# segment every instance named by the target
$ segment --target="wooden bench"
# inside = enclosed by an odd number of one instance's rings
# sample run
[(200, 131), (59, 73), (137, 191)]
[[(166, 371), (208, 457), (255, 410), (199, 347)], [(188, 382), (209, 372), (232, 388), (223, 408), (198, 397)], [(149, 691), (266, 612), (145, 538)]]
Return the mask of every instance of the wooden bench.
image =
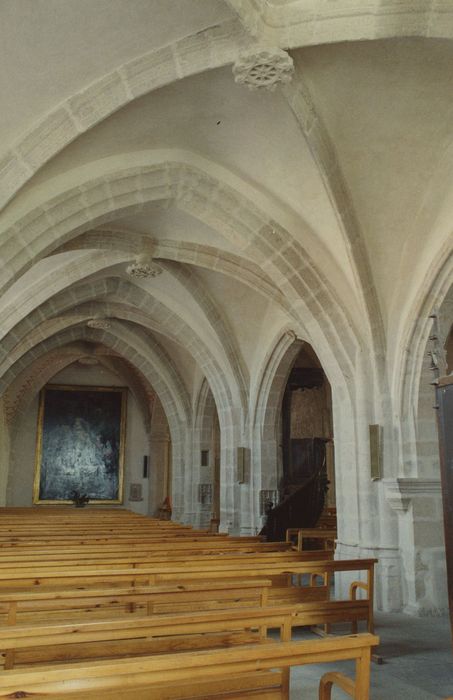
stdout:
[[(206, 654), (207, 647), (234, 645), (231, 649), (209, 649), (209, 653), (253, 648), (261, 661), (261, 649), (272, 645), (262, 640), (269, 625), (281, 628), (284, 641), (273, 646), (290, 643), (291, 627), (348, 620), (356, 630), (358, 620), (366, 619), (370, 632), (373, 628), (373, 560), (332, 561), (332, 552), (290, 552), (291, 543), (265, 544), (255, 537), (239, 538), (215, 535), (167, 521), (163, 522), (121, 512), (46, 510), (39, 521), (19, 509), (0, 519), (0, 606), (8, 626), (0, 630), (0, 643), (6, 654), (2, 681), (15, 662), (36, 664), (48, 660), (79, 659), (85, 655), (100, 657), (141, 653), (148, 664), (148, 655), (185, 648), (180, 654)], [(282, 664), (280, 673), (271, 672), (272, 666), (244, 669), (235, 662), (220, 680), (209, 682), (191, 673), (182, 686), (176, 678), (142, 687), (134, 684), (131, 693), (107, 678), (77, 697), (104, 698), (142, 698), (198, 697), (213, 697), (213, 682), (222, 698), (288, 698), (289, 664)], [(331, 576), (337, 571), (364, 570), (367, 580), (354, 582), (350, 601), (329, 601)], [(69, 625), (17, 625), (19, 613), (21, 620), (41, 621), (51, 613), (59, 616), (100, 615), (94, 622), (76, 620)], [(365, 684), (338, 677), (337, 681), (327, 678), (319, 690), (328, 697), (333, 681), (355, 693)], [(357, 601), (356, 592), (364, 588), (369, 598)], [(101, 618), (114, 612), (124, 616), (113, 621)], [(249, 608), (253, 596), (260, 607)], [(25, 691), (16, 690), (12, 694), (22, 698)], [(179, 672), (180, 666), (175, 660), (174, 670)]]
[[(183, 525), (169, 521), (163, 521), (123, 511), (110, 511), (110, 513), (87, 509), (67, 510), (57, 508), (43, 511), (39, 509), (19, 509), (13, 513), (10, 509), (0, 509), (0, 546), (15, 545), (26, 542), (70, 542), (85, 538), (90, 541), (102, 541), (109, 537), (119, 541), (123, 539), (164, 538), (206, 538), (220, 540), (226, 538), (226, 534), (211, 534), (205, 530), (195, 529), (188, 525)], [(256, 537), (248, 537), (249, 542), (260, 540)]]
[[(20, 586), (55, 585), (82, 585), (87, 586), (91, 584), (130, 581), (137, 585), (141, 584), (148, 585), (185, 579), (205, 577), (210, 579), (256, 577), (265, 574), (267, 578), (277, 577), (290, 583), (294, 577), (306, 575), (323, 577), (341, 571), (366, 571), (368, 578), (368, 590), (372, 589), (372, 576), (377, 559), (334, 560), (327, 558), (317, 560), (305, 559), (286, 560), (284, 556), (282, 559), (266, 560), (261, 567), (258, 556), (254, 566), (254, 558), (229, 559), (201, 557), (191, 562), (169, 561), (139, 564), (136, 568), (121, 567), (90, 564), (84, 564), (71, 568), (64, 565), (34, 566), (20, 570), (13, 566), (4, 568), (1, 575), (0, 588)], [(248, 567), (244, 569), (244, 561), (247, 561)]]
[[(156, 539), (160, 538), (167, 539), (176, 537), (201, 538), (207, 538), (218, 541), (229, 536), (224, 533), (212, 534), (206, 531), (189, 528), (181, 528), (176, 531), (172, 530), (160, 530), (148, 528), (139, 528), (131, 524), (123, 528), (113, 525), (109, 527), (87, 527), (69, 528), (61, 524), (56, 523), (48, 528), (27, 528), (23, 529), (11, 528), (0, 529), (0, 543), (11, 541), (15, 543), (28, 540), (32, 542), (41, 540), (60, 541), (69, 541), (76, 540), (81, 537), (96, 541), (110, 537), (115, 540), (120, 540), (126, 538), (138, 540), (144, 538)], [(254, 536), (250, 541), (258, 541)]]
[[(231, 538), (218, 536), (187, 538), (187, 532), (193, 532), (191, 528), (173, 523), (166, 524), (123, 511), (107, 513), (97, 510), (80, 512), (48, 509), (43, 513), (34, 511), (22, 522), (25, 508), (0, 521), (16, 538), (20, 530), (24, 533), (37, 525), (36, 516), (41, 515), (41, 527), (35, 527), (32, 533), (42, 532), (56, 522), (62, 523), (61, 537), (73, 534), (72, 544), (55, 543), (51, 546), (37, 547), (37, 541), (26, 545), (24, 540), (17, 544), (9, 541), (6, 547), (0, 549), (1, 588), (70, 588), (142, 586), (159, 584), (244, 578), (244, 558), (247, 554), (247, 576), (259, 577), (270, 576), (274, 584), (269, 595), (269, 603), (274, 604), (328, 599), (331, 575), (337, 570), (351, 570), (346, 562), (334, 563), (334, 569), (324, 566), (323, 561), (332, 559), (332, 553), (326, 551), (298, 553), (287, 551), (262, 549), (266, 545), (255, 538)], [(120, 523), (128, 530), (134, 525), (135, 539), (124, 541), (115, 539), (115, 545), (90, 538), (101, 534), (90, 532), (86, 529), (104, 522), (104, 535), (113, 529), (115, 523)], [(372, 610), (373, 576), (371, 560), (355, 560), (354, 568), (367, 570), (367, 583), (357, 582), (352, 595), (361, 587), (368, 592), (368, 607)], [(321, 576), (321, 586), (293, 586), (294, 577), (309, 575), (312, 583)], [(131, 553), (128, 546), (139, 546), (148, 548)], [(198, 551), (189, 553), (184, 547), (190, 543)], [(77, 543), (82, 533), (87, 542), (82, 546)], [(368, 616), (369, 630), (372, 630), (372, 612)], [(142, 541), (144, 532), (148, 533), (146, 542)], [(37, 563), (46, 551), (46, 559)], [(303, 562), (310, 565), (300, 569)], [(170, 545), (171, 553), (164, 552)], [(253, 552), (243, 550), (251, 547)]]
[[(114, 568), (90, 566), (81, 566), (73, 569), (53, 567), (34, 568), (29, 571), (3, 569), (0, 581), (0, 589), (22, 589), (38, 586), (68, 588), (81, 588), (130, 585), (134, 586), (176, 583), (179, 584), (193, 581), (237, 579), (266, 577), (272, 580), (275, 587), (280, 590), (271, 591), (272, 595), (283, 594), (283, 589), (294, 588), (286, 593), (292, 594), (297, 592), (323, 599), (329, 597), (329, 587), (327, 583), (335, 572), (346, 571), (364, 571), (367, 577), (366, 585), (369, 599), (373, 600), (374, 566), (376, 559), (338, 561), (326, 559), (321, 561), (275, 562), (253, 566), (253, 560), (247, 562), (247, 567), (242, 563), (228, 563), (219, 560), (199, 561), (193, 564), (165, 563), (135, 568)], [(315, 586), (293, 586), (294, 578), (300, 578), (305, 575), (313, 579), (319, 576), (324, 583), (317, 592)]]
[(33, 546), (34, 545), (16, 547), (0, 548), (0, 562), (7, 562), (26, 561), (42, 563), (46, 560), (52, 560), (63, 561), (71, 559), (97, 560), (113, 556), (126, 557), (134, 554), (156, 556), (160, 554), (175, 556), (181, 553), (192, 556), (197, 554), (204, 555), (221, 555), (229, 553), (240, 553), (247, 554), (273, 552), (284, 552), (293, 551), (290, 543), (240, 542), (224, 540), (219, 542), (199, 541), (183, 541), (176, 540), (171, 543), (171, 550), (169, 554), (169, 545), (167, 541), (147, 542), (136, 541), (128, 543), (115, 543), (75, 545)]
[(320, 541), (322, 544), (324, 549), (331, 550), (335, 548), (335, 542), (337, 537), (337, 533), (336, 529), (318, 528), (288, 528), (286, 532), (286, 540), (289, 544), (294, 542), (297, 551), (302, 552), (304, 549), (304, 540), (313, 540)]
[(365, 621), (369, 626), (370, 608), (370, 599), (330, 600), (318, 600), (301, 602), (301, 597), (288, 600), (284, 596), (280, 599), (270, 597), (270, 580), (255, 581), (210, 582), (184, 586), (127, 588), (78, 591), (52, 591), (34, 590), (0, 595), (0, 611), (3, 615), (4, 625), (61, 621), (71, 621), (96, 620), (115, 617), (126, 618), (164, 613), (178, 613), (186, 611), (208, 611), (259, 606), (269, 608), (291, 606), (296, 626), (347, 622), (351, 624), (351, 631), (356, 631), (358, 622)]
[(93, 622), (76, 622), (60, 624), (22, 625), (0, 629), (0, 653), (6, 654), (5, 668), (11, 668), (16, 664), (29, 664), (45, 662), (117, 657), (174, 651), (210, 648), (265, 639), (269, 629), (280, 629), (280, 639), (290, 640), (294, 614), (291, 607), (273, 608), (254, 607), (241, 609), (228, 609), (212, 611), (154, 615), (132, 619), (108, 620)]
[(156, 533), (137, 535), (132, 533), (103, 534), (87, 532), (70, 535), (60, 532), (54, 537), (50, 534), (44, 536), (38, 533), (34, 536), (26, 534), (0, 537), (0, 551), (10, 548), (17, 549), (21, 547), (28, 549), (32, 547), (61, 547), (77, 545), (82, 546), (86, 545), (121, 544), (125, 546), (129, 544), (148, 544), (152, 545), (161, 543), (186, 542), (190, 543), (197, 542), (202, 542), (206, 544), (218, 544), (222, 541), (230, 543), (236, 541), (241, 544), (254, 543), (260, 541), (255, 538), (233, 538), (221, 533), (213, 535), (206, 532), (195, 533), (191, 532), (174, 534), (170, 533), (160, 534)]
[(8, 518), (4, 513), (0, 513), (0, 534), (10, 535), (23, 533), (27, 531), (49, 533), (57, 526), (64, 529), (68, 534), (91, 529), (110, 531), (114, 528), (120, 531), (127, 531), (134, 527), (137, 531), (148, 532), (206, 532), (205, 530), (197, 529), (189, 525), (184, 525), (168, 521), (157, 520), (143, 516), (127, 516), (105, 519), (92, 517), (88, 518), (78, 515), (70, 517), (59, 517), (55, 515), (44, 520), (40, 518), (36, 511), (33, 517), (18, 516), (14, 519)]
[(84, 554), (83, 552), (77, 557), (70, 553), (60, 553), (47, 555), (44, 559), (36, 554), (0, 554), (0, 573), (11, 570), (26, 572), (33, 572), (36, 568), (43, 569), (52, 568), (53, 570), (69, 568), (91, 567), (95, 564), (104, 568), (132, 568), (137, 569), (160, 564), (193, 565), (197, 562), (207, 562), (216, 560), (223, 563), (240, 564), (245, 561), (253, 562), (255, 566), (283, 562), (290, 564), (298, 562), (333, 558), (332, 552), (322, 550), (313, 552), (277, 551), (261, 551), (257, 550), (252, 552), (231, 550), (227, 551), (213, 548), (199, 552), (188, 552), (184, 550), (162, 551), (154, 551), (133, 553), (125, 551), (117, 553), (104, 552)]
[(264, 579), (260, 580), (248, 579), (207, 582), (195, 582), (183, 585), (129, 587), (82, 590), (43, 590), (39, 588), (13, 592), (0, 592), (0, 611), (3, 615), (4, 624), (14, 625), (18, 622), (39, 622), (53, 620), (92, 619), (118, 616), (123, 617), (150, 615), (156, 613), (206, 610), (267, 605), (267, 597), (271, 581)]
[[(229, 608), (183, 613), (177, 612), (170, 606), (170, 613), (96, 621), (76, 621), (61, 623), (43, 623), (36, 625), (19, 625), (0, 628), (0, 652), (6, 655), (5, 668), (12, 668), (14, 663), (33, 663), (37, 662), (127, 655), (145, 652), (161, 653), (165, 651), (185, 648), (186, 643), (190, 649), (192, 642), (199, 648), (209, 648), (217, 644), (227, 644), (230, 638), (224, 634), (228, 632), (243, 633), (258, 629), (262, 639), (269, 629), (280, 628), (281, 639), (290, 640), (292, 628), (322, 623), (349, 620), (366, 619), (367, 611), (362, 601), (328, 601), (324, 603), (301, 604), (293, 606)], [(208, 633), (217, 635), (209, 640)], [(239, 643), (244, 643), (244, 637), (239, 637)], [(162, 643), (157, 642), (159, 638), (164, 638)]]
[[(0, 675), (0, 698), (24, 697), (35, 694), (44, 699), (61, 700), (82, 698), (86, 700), (166, 700), (172, 698), (261, 698), (288, 698), (288, 690), (284, 675), (277, 674), (273, 685), (271, 675), (266, 678), (271, 695), (267, 695), (263, 685), (259, 686), (261, 673), (276, 669), (287, 669), (295, 665), (329, 662), (350, 659), (356, 661), (356, 678), (347, 685), (349, 694), (357, 700), (368, 700), (369, 692), (371, 647), (378, 643), (378, 637), (368, 634), (304, 641), (258, 642), (219, 649), (151, 655), (108, 661), (80, 662), (69, 664), (39, 666), (32, 669), (6, 670)], [(337, 675), (336, 682), (344, 676)]]
[[(315, 562), (271, 563), (254, 567), (250, 560), (247, 567), (217, 560), (209, 562), (202, 561), (192, 565), (176, 563), (170, 564), (166, 563), (152, 567), (131, 569), (117, 568), (107, 569), (92, 567), (65, 568), (54, 570), (50, 567), (33, 570), (33, 577), (30, 572), (3, 570), (0, 582), (0, 599), (5, 605), (7, 600), (11, 611), (15, 605), (24, 604), (28, 597), (31, 602), (38, 591), (49, 594), (80, 596), (81, 591), (92, 592), (93, 597), (99, 594), (92, 589), (134, 587), (138, 592), (142, 586), (159, 586), (166, 585), (185, 586), (190, 584), (216, 581), (226, 586), (235, 581), (264, 578), (271, 580), (273, 585), (267, 589), (267, 605), (276, 605), (329, 600), (331, 587), (327, 584), (335, 572), (346, 571), (365, 571), (367, 582), (356, 582), (355, 591), (359, 586), (366, 591), (367, 598), (364, 602), (367, 608), (367, 621), (368, 631), (373, 631), (373, 584), (375, 559), (365, 560), (327, 560)], [(321, 585), (292, 585), (294, 577), (299, 579), (303, 574), (310, 577), (309, 583), (313, 584), (313, 578), (320, 577)]]

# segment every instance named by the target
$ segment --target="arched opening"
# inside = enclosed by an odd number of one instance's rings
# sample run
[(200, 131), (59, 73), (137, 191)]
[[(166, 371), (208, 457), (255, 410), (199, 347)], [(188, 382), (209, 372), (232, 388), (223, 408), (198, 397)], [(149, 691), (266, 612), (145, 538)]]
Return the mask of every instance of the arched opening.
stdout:
[(330, 384), (312, 347), (304, 343), (294, 362), (287, 381), (282, 403), (281, 418), (282, 471), (279, 483), (279, 490), (281, 499), (297, 491), (301, 485), (311, 478), (316, 470), (324, 469), (328, 487), (325, 500), (329, 506), (335, 507), (335, 483), (333, 445), (332, 402)]
[(207, 381), (205, 379), (200, 391), (195, 422), (194, 441), (194, 455), (197, 462), (194, 466), (194, 487), (196, 491), (194, 495), (195, 509), (195, 521), (199, 527), (209, 527), (211, 523), (218, 527), (220, 519), (220, 456), (221, 452), (220, 427), (219, 418), (213, 394)]
[(148, 498), (150, 515), (167, 518), (171, 516), (172, 492), (172, 447), (170, 430), (165, 412), (160, 401), (156, 395), (153, 406), (150, 436), (150, 449), (148, 469), (149, 489), (149, 494)]
[(413, 515), (414, 539), (416, 564), (415, 569), (415, 598), (412, 603), (415, 609), (446, 612), (447, 606), (447, 593), (445, 547), (443, 524), (442, 497), (440, 481), (439, 449), (434, 384), (438, 376), (447, 374), (451, 371), (453, 362), (453, 329), (451, 321), (453, 314), (453, 286), (451, 286), (441, 304), (434, 311), (435, 317), (430, 334), (426, 343), (419, 383), (418, 394), (416, 448), (418, 477), (424, 481), (425, 487), (422, 496), (412, 498), (411, 506)]
[[(453, 286), (447, 287), (448, 282), (444, 288), (438, 288), (428, 299), (414, 326), (408, 374), (404, 412), (406, 441), (403, 445), (405, 476), (397, 479), (396, 491), (400, 504), (397, 510), (399, 514), (399, 544), (402, 555), (404, 590), (404, 611), (414, 614), (441, 614), (447, 611), (448, 604), (445, 549), (442, 508), (442, 492), (440, 480), (439, 449), (435, 404), (435, 384), (438, 376), (451, 372), (452, 357)], [(433, 297), (438, 302), (433, 307)], [(439, 286), (443, 278), (439, 274)]]
[(262, 532), (270, 539), (284, 539), (287, 527), (310, 527), (315, 525), (325, 505), (335, 506), (335, 480), (333, 440), (332, 395), (330, 385), (319, 360), (311, 345), (297, 339), (292, 332), (284, 334), (267, 360), (257, 399), (255, 439), (256, 454), (261, 455), (260, 492), (259, 514), (267, 516)]

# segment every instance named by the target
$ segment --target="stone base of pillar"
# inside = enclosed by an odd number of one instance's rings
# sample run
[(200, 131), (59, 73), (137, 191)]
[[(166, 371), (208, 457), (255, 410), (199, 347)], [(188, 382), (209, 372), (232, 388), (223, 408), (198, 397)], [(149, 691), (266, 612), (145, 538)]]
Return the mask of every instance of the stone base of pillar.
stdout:
[(240, 535), (243, 536), (254, 536), (257, 534), (254, 527), (248, 526), (242, 526), (240, 529)]
[(424, 478), (398, 478), (384, 480), (387, 501), (398, 515), (398, 535), (401, 552), (401, 579), (404, 583), (404, 595), (403, 608), (406, 613), (418, 616), (437, 616), (447, 610), (448, 604), (447, 581), (442, 515), (442, 493), (439, 479)]
[(181, 508), (175, 508), (174, 506), (172, 514), (172, 520), (185, 525), (193, 525), (196, 515), (194, 512), (185, 511)]
[[(402, 585), (402, 561), (398, 548), (381, 547), (377, 546), (369, 547), (347, 544), (338, 541), (335, 557), (337, 559), (376, 558), (378, 562), (375, 568), (375, 608), (387, 612), (393, 612), (402, 611), (403, 604)], [(354, 580), (365, 580), (365, 574), (359, 576), (357, 572), (345, 572), (336, 576), (335, 587), (341, 597), (347, 597), (350, 583)]]
[(418, 604), (404, 606), (403, 611), (406, 614), (416, 617), (449, 617), (449, 611), (448, 607), (445, 608), (427, 607), (422, 603), (416, 603)]

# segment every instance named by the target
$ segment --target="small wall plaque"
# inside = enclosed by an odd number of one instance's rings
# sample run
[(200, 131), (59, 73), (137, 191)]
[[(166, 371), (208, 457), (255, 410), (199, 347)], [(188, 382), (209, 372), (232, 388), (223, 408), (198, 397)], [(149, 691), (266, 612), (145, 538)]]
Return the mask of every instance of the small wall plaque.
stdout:
[(212, 483), (199, 483), (198, 486), (198, 502), (203, 505), (212, 505)]
[(374, 424), (369, 426), (370, 450), (370, 458), (371, 480), (379, 480), (382, 476), (382, 425)]
[(142, 493), (142, 484), (138, 483), (132, 483), (130, 484), (129, 495), (129, 501), (141, 501), (143, 500)]
[(237, 481), (240, 483), (245, 483), (248, 479), (249, 472), (250, 468), (250, 449), (246, 447), (237, 447)]

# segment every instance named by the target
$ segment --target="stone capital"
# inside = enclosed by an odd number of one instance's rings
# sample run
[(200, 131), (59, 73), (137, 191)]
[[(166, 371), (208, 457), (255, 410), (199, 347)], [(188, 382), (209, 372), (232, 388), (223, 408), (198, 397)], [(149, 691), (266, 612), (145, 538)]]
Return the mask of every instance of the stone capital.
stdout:
[(401, 513), (406, 512), (411, 504), (414, 498), (425, 496), (433, 496), (441, 494), (441, 487), (440, 480), (436, 479), (416, 478), (407, 478), (403, 477), (394, 479), (384, 479), (383, 483), (385, 491), (386, 499), (394, 511)]

